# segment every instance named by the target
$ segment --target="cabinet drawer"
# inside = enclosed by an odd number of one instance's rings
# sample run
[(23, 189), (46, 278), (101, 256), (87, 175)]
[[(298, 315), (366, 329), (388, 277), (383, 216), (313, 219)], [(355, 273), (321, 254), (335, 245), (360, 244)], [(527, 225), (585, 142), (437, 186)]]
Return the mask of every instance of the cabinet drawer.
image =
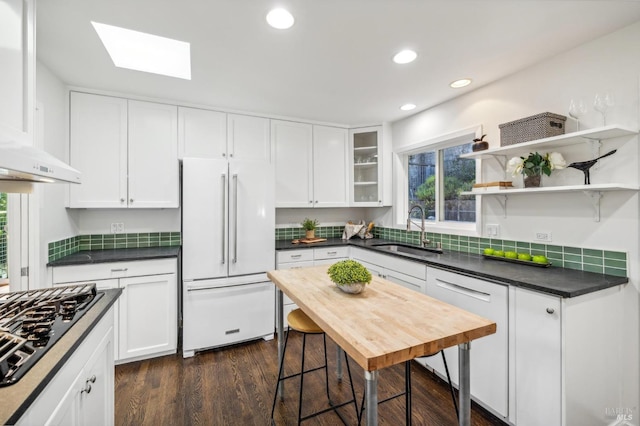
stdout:
[(344, 258), (348, 257), (349, 251), (347, 246), (343, 246), (341, 247), (334, 247), (316, 248), (312, 251), (314, 251), (314, 259), (317, 260), (339, 258)]
[(283, 263), (305, 261), (313, 261), (314, 257), (313, 250), (309, 249), (302, 249), (298, 250), (293, 250), (277, 251), (277, 264)]
[(175, 258), (150, 260), (91, 264), (54, 267), (52, 273), (54, 284), (107, 279), (137, 276), (156, 275), (176, 273), (177, 267)]

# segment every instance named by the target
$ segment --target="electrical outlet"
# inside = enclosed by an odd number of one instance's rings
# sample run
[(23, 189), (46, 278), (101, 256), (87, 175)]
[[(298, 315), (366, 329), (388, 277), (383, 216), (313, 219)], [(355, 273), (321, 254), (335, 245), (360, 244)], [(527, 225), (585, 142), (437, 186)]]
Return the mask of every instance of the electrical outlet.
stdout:
[(110, 228), (111, 233), (115, 234), (116, 232), (117, 234), (117, 223), (111, 223)]
[(551, 242), (552, 240), (552, 233), (548, 231), (536, 231), (535, 234), (535, 239), (538, 241)]
[(498, 237), (499, 235), (499, 225), (497, 224), (487, 224), (486, 227), (486, 233), (488, 237)]
[(117, 233), (124, 233), (125, 229), (124, 227), (124, 223), (116, 223)]

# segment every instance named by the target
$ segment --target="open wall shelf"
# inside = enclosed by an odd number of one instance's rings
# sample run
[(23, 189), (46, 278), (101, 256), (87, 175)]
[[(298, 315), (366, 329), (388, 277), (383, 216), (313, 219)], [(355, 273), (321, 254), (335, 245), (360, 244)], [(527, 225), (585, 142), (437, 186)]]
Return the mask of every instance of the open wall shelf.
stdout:
[(575, 132), (553, 137), (541, 139), (475, 152), (460, 155), (460, 158), (480, 159), (489, 158), (514, 156), (523, 152), (528, 152), (538, 150), (542, 148), (555, 148), (589, 142), (598, 142), (603, 140), (639, 134), (637, 131), (625, 128), (615, 124), (602, 127)]

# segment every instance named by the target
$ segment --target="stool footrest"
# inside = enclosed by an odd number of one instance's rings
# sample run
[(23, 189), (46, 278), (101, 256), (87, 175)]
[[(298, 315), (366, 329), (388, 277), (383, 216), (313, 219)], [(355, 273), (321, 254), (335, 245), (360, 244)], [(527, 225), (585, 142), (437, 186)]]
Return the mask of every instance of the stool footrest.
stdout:
[(309, 373), (314, 371), (321, 370), (325, 369), (325, 366), (322, 366), (307, 370), (304, 370), (306, 371), (300, 373), (296, 373), (286, 376), (280, 378), (280, 381), (296, 377), (300, 376), (303, 374)]
[(352, 398), (351, 400), (335, 405), (334, 405), (330, 399), (329, 403), (331, 406), (300, 418), (300, 422), (307, 420), (330, 411), (335, 411), (338, 416), (340, 417), (344, 424), (347, 424), (338, 411), (336, 411), (337, 409), (355, 402)]

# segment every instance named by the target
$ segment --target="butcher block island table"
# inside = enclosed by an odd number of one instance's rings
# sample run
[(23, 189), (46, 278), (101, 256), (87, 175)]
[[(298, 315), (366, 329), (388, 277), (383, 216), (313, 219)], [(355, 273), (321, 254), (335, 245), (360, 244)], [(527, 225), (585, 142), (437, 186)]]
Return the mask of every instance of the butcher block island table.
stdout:
[[(365, 370), (366, 408), (366, 425), (378, 425), (377, 406), (377, 390), (378, 370), (422, 356), (431, 355), (445, 348), (458, 345), (460, 378), (460, 425), (470, 425), (470, 341), (495, 333), (497, 325), (492, 321), (375, 276), (361, 294), (348, 294), (338, 289), (327, 274), (328, 265), (315, 267), (272, 271), (266, 274), (277, 287), (277, 301), (279, 312), (283, 309), (283, 292), (290, 298), (312, 319), (353, 359)], [(279, 360), (282, 356), (283, 346), (283, 325), (282, 316), (278, 315), (277, 323)]]

